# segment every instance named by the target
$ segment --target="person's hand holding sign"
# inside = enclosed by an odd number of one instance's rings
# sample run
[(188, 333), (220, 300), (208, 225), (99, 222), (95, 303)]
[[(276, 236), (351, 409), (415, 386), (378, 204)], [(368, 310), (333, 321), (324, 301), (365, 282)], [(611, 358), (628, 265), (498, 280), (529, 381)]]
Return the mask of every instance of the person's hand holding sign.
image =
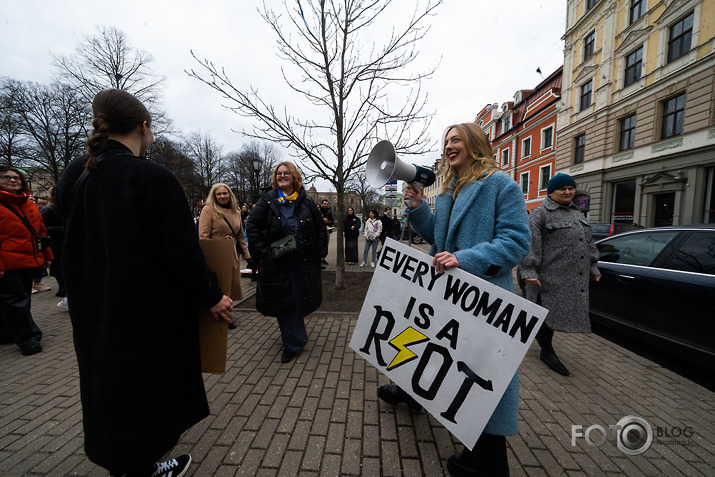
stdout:
[(459, 267), (460, 265), (457, 257), (453, 254), (445, 251), (436, 254), (433, 259), (433, 263), (438, 273), (444, 273), (448, 268)]

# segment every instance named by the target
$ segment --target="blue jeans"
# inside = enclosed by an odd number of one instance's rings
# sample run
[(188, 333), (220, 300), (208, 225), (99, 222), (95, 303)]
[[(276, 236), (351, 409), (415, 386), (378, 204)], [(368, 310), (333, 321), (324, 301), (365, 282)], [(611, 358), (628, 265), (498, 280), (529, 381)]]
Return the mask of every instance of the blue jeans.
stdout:
[(380, 241), (376, 238), (372, 240), (366, 240), (364, 248), (363, 258), (363, 262), (367, 262), (368, 252), (372, 247), (372, 258), (371, 262), (375, 262), (376, 260), (377, 248)]

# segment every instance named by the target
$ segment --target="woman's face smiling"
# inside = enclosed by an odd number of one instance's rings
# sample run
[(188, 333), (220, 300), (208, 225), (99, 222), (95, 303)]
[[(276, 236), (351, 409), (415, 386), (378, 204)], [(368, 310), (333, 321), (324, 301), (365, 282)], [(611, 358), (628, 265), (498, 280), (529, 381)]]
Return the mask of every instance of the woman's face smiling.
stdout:
[(452, 128), (447, 133), (445, 138), (444, 149), (445, 155), (452, 169), (460, 176), (465, 172), (471, 160), (465, 146), (463, 139), (456, 128)]
[(229, 204), (230, 202), (230, 196), (229, 192), (226, 188), (222, 187), (219, 187), (215, 192), (215, 198), (216, 200), (220, 205), (225, 206)]
[(294, 180), (290, 171), (287, 166), (281, 165), (276, 172), (276, 177), (277, 183), (279, 187), (284, 193), (291, 194), (294, 192)]
[(0, 189), (4, 190), (9, 193), (16, 194), (21, 189), (22, 185), (21, 179), (18, 173), (10, 170), (0, 173), (3, 177), (0, 181)]

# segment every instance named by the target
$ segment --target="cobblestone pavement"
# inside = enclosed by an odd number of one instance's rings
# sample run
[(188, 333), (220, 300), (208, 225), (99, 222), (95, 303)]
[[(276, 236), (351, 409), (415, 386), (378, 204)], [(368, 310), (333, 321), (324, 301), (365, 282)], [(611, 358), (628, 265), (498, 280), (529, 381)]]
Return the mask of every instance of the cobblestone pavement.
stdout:
[[(239, 328), (230, 332), (226, 375), (204, 375), (212, 414), (186, 433), (172, 454), (191, 452), (194, 461), (187, 475), (200, 476), (323, 476), (341, 475), (390, 476), (446, 476), (446, 459), (461, 446), (436, 420), (424, 412), (412, 413), (403, 404), (394, 408), (376, 399), (376, 388), (388, 380), (347, 347), (358, 314), (315, 313), (306, 318), (310, 341), (306, 349), (291, 364), (280, 364), (281, 341), (275, 320), (237, 306), (234, 314)], [(520, 432), (508, 439), (511, 476), (605, 475), (640, 476), (715, 475), (715, 397), (714, 393), (595, 335), (557, 333), (554, 339), (556, 350), (573, 375), (564, 378), (548, 370), (538, 357), (538, 346), (531, 347), (520, 369)], [(24, 358), (15, 345), (0, 345), (0, 476), (60, 476), (64, 475), (107, 476), (84, 456), (77, 370), (68, 314), (56, 308), (55, 280), (45, 278), (53, 291), (33, 295), (33, 315), (44, 333), (42, 353)], [(649, 422), (656, 436), (652, 446), (640, 456), (630, 456), (617, 449), (609, 427), (626, 416), (641, 416)], [(581, 436), (572, 445), (572, 425), (580, 425), (584, 434), (590, 426), (602, 426), (609, 436), (601, 446), (592, 446)], [(599, 442), (603, 437), (596, 427), (589, 434), (591, 442)], [(667, 430), (669, 436), (684, 431), (691, 437), (657, 437)], [(335, 263), (334, 235), (331, 239), (330, 269)], [(246, 279), (244, 283), (246, 294), (252, 293), (253, 285)], [(371, 270), (350, 265), (347, 272)]]

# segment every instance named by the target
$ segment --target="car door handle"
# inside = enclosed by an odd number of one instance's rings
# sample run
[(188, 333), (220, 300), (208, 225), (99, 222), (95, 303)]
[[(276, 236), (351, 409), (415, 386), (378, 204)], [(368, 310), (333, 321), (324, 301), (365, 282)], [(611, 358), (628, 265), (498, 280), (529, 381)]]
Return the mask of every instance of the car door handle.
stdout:
[(622, 275), (618, 275), (618, 277), (619, 281), (626, 282), (631, 282), (635, 280), (635, 278), (634, 276)]

